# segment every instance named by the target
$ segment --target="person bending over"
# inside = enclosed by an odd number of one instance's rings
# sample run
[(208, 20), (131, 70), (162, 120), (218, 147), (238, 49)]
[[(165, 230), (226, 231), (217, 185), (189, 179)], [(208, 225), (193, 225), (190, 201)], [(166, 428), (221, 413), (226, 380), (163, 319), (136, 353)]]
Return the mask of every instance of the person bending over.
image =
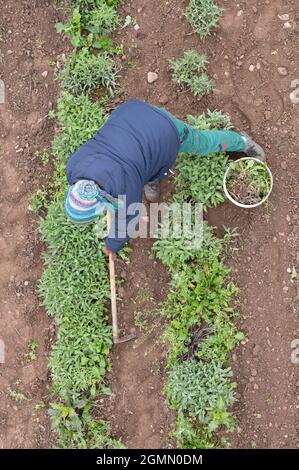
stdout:
[(126, 207), (140, 203), (144, 191), (146, 199), (151, 202), (157, 201), (160, 194), (160, 180), (167, 177), (179, 153), (192, 154), (201, 157), (218, 152), (243, 152), (248, 156), (264, 161), (265, 155), (263, 149), (244, 132), (239, 133), (225, 130), (203, 131), (193, 127), (180, 120), (162, 108), (158, 108), (140, 100), (134, 99), (121, 104), (113, 111), (104, 125), (94, 136), (71, 155), (67, 163), (67, 178), (70, 185), (65, 201), (66, 214), (70, 220), (76, 223), (89, 223), (93, 221), (106, 210), (120, 211), (105, 242), (106, 252), (117, 253), (129, 239), (128, 225), (136, 216), (132, 211), (128, 214), (125, 207), (121, 207), (119, 196), (126, 196)]

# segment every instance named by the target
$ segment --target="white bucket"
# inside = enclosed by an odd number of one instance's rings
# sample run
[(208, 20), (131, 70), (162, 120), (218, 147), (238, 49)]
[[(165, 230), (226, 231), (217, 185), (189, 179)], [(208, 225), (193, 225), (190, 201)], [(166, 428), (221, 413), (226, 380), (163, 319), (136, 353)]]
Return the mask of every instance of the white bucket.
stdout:
[(223, 182), (223, 186), (226, 197), (235, 205), (239, 207), (249, 209), (257, 207), (263, 204), (269, 197), (272, 191), (273, 187), (273, 176), (271, 171), (268, 166), (259, 160), (255, 158), (249, 157), (243, 157), (231, 163), (234, 163), (245, 160), (253, 160), (261, 164), (264, 164), (267, 169), (270, 176), (271, 183), (269, 192), (268, 193), (264, 198), (264, 199), (257, 203), (252, 205), (247, 205), (240, 203), (233, 199), (231, 195), (229, 193), (226, 185), (226, 181), (228, 174), (230, 170), (230, 165), (227, 169), (224, 176)]

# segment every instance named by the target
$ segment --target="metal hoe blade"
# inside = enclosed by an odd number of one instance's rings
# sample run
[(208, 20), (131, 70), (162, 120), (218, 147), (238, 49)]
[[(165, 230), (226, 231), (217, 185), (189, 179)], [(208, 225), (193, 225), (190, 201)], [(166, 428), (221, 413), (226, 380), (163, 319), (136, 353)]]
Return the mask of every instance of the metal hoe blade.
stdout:
[(121, 338), (117, 336), (118, 337), (113, 337), (113, 340), (114, 344), (118, 344), (130, 341), (136, 338), (136, 331), (133, 327), (133, 329), (131, 329), (131, 333), (127, 335), (126, 335)]

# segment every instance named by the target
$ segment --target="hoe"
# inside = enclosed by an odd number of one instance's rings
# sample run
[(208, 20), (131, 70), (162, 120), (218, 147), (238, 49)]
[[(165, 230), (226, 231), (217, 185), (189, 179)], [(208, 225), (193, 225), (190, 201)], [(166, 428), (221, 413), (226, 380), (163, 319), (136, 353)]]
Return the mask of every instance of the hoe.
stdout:
[[(132, 340), (136, 337), (136, 330), (132, 329), (130, 334), (126, 335), (121, 338), (119, 336), (118, 322), (117, 309), (116, 292), (115, 275), (115, 267), (114, 263), (113, 254), (109, 253), (109, 266), (110, 278), (111, 300), (112, 321), (113, 335), (113, 340), (114, 344), (123, 343)], [(109, 232), (112, 222), (111, 217), (111, 213), (107, 210), (107, 220), (108, 230)]]

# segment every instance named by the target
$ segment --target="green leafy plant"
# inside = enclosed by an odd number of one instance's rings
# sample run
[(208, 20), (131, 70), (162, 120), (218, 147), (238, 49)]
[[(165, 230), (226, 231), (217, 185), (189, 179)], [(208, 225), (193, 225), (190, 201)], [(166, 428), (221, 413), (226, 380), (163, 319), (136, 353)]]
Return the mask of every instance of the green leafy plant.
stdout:
[(196, 51), (191, 50), (184, 52), (184, 56), (180, 59), (169, 61), (172, 72), (172, 78), (176, 83), (185, 85), (192, 91), (194, 95), (200, 97), (208, 94), (214, 89), (214, 82), (209, 77), (206, 72), (207, 59), (205, 55), (196, 53)]
[(71, 406), (67, 406), (60, 403), (52, 403), (49, 413), (51, 417), (52, 430), (59, 434), (59, 447), (65, 449), (71, 448), (82, 449), (123, 449), (124, 445), (118, 440), (111, 438), (109, 425), (102, 421), (96, 421), (90, 414), (91, 404), (83, 400), (76, 404), (76, 409)]
[(47, 205), (47, 193), (46, 191), (42, 189), (38, 189), (33, 195), (31, 199), (30, 210), (31, 208), (32, 212), (36, 213), (38, 212)]
[(25, 356), (25, 358), (27, 362), (31, 362), (37, 359), (37, 355), (38, 343), (35, 341), (33, 340), (28, 343), (28, 351)]
[(187, 412), (193, 417), (197, 418), (200, 423), (207, 426), (208, 431), (212, 433), (221, 425), (226, 425), (230, 430), (232, 427), (232, 415), (225, 410), (235, 402), (233, 389), (235, 388), (235, 384), (230, 381), (232, 374), (231, 368), (224, 369), (221, 364), (214, 361), (205, 363), (201, 361), (187, 360), (173, 367), (169, 375), (169, 380), (166, 387), (166, 394), (171, 407), (182, 412)]
[(194, 156), (188, 155), (188, 157), (181, 155), (178, 160), (177, 167), (179, 174), (176, 181), (179, 192), (174, 199), (177, 201), (192, 201), (201, 203), (206, 211), (210, 207), (215, 207), (225, 201), (225, 195), (223, 189), (223, 178), (226, 170), (229, 164), (228, 157), (223, 153), (218, 153), (203, 157)]
[(108, 37), (110, 33), (114, 31), (119, 24), (120, 20), (118, 16), (114, 7), (110, 6), (105, 3), (101, 3), (98, 7), (92, 10), (87, 14), (86, 19), (87, 26), (86, 27), (88, 31), (95, 35), (95, 37), (101, 36)]
[(55, 138), (52, 147), (53, 154), (57, 157), (62, 166), (60, 174), (65, 173), (65, 166), (67, 158), (84, 143), (95, 135), (102, 126), (106, 120), (107, 116), (103, 109), (100, 102), (92, 102), (87, 95), (83, 95), (75, 96), (67, 92), (62, 92), (57, 104), (57, 112), (51, 114), (51, 117), (58, 118), (60, 125), (60, 131)]
[(210, 33), (211, 29), (216, 26), (222, 13), (222, 9), (212, 0), (191, 0), (186, 10), (186, 15), (187, 19), (190, 23), (193, 28), (199, 35), (203, 41)]
[(70, 55), (66, 60), (64, 67), (59, 74), (59, 79), (63, 89), (75, 95), (90, 92), (101, 86), (108, 90), (111, 95), (113, 95), (116, 85), (116, 71), (114, 61), (105, 53), (96, 55), (91, 53), (87, 48), (82, 48), (81, 50)]
[(56, 31), (59, 33), (64, 32), (67, 36), (71, 37), (71, 42), (74, 47), (78, 47), (86, 45), (86, 39), (82, 38), (82, 34), (81, 15), (78, 8), (75, 8), (72, 13), (72, 17), (66, 24), (60, 23), (56, 23)]
[(188, 115), (187, 118), (189, 124), (202, 130), (211, 130), (224, 129), (229, 130), (233, 128), (230, 116), (229, 115), (217, 110), (212, 111), (208, 109), (206, 113), (202, 113), (201, 115), (197, 116)]
[(224, 266), (221, 258), (226, 242), (213, 236), (211, 227), (204, 223), (203, 230), (202, 244), (199, 248), (185, 251), (186, 241), (183, 237), (179, 247), (173, 239), (160, 239), (154, 243), (154, 249), (158, 258), (169, 267), (172, 278), (170, 282), (170, 292), (162, 314), (172, 319), (165, 333), (165, 338), (171, 346), (168, 361), (170, 368), (174, 365), (182, 355), (186, 354), (193, 343), (192, 332), (201, 324), (205, 324), (210, 333), (208, 337), (195, 351), (197, 357), (206, 357), (210, 359), (217, 359), (224, 362), (229, 352), (238, 342), (237, 331), (230, 318), (236, 315), (230, 305), (231, 298), (237, 294), (237, 290), (233, 283), (227, 281), (230, 270)]
[(104, 49), (109, 49), (112, 45), (112, 41), (110, 38), (111, 33), (116, 28), (120, 21), (118, 16), (114, 7), (109, 5), (105, 2), (101, 2), (92, 9), (84, 9), (79, 6), (73, 10), (72, 17), (66, 24), (60, 23), (56, 23), (56, 29), (59, 33), (63, 32), (71, 38), (72, 45), (76, 48), (85, 47), (90, 47)]
[(111, 6), (117, 7), (119, 0), (71, 0), (73, 6), (79, 8), (84, 11), (85, 10), (89, 8), (94, 8), (99, 7), (104, 4), (108, 4), (106, 5)]
[(213, 449), (217, 448), (216, 444), (213, 442), (207, 432), (202, 429), (199, 429), (196, 420), (193, 418), (185, 415), (183, 412), (179, 411), (175, 425), (175, 431), (170, 435), (177, 440), (177, 447), (180, 449)]
[(28, 396), (21, 392), (19, 392), (11, 388), (8, 388), (7, 393), (9, 397), (13, 400), (17, 402), (22, 402), (30, 400), (30, 399)]

